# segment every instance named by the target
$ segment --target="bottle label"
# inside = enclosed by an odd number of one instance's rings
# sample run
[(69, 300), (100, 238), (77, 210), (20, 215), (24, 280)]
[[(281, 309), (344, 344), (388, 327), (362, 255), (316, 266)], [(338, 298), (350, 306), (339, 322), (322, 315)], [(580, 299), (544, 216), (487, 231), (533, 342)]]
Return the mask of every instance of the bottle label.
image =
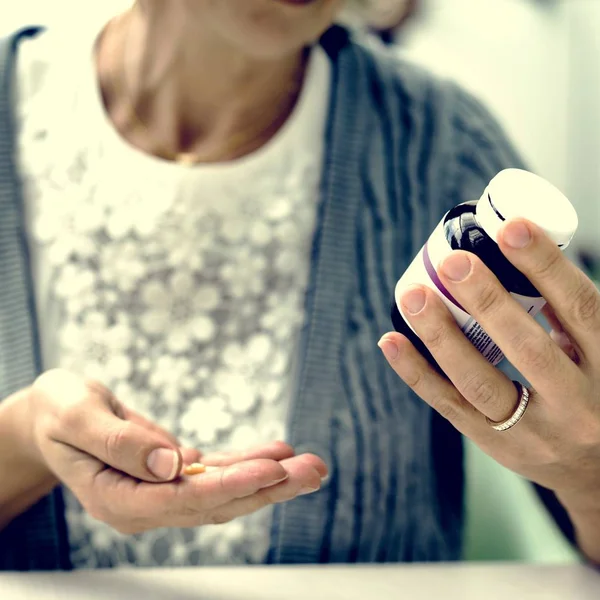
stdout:
[[(408, 325), (413, 329), (402, 310), (400, 300), (402, 294), (406, 288), (413, 284), (423, 284), (435, 291), (450, 311), (459, 326), (466, 337), (491, 364), (496, 365), (505, 357), (502, 352), (480, 325), (460, 304), (445, 287), (437, 274), (436, 266), (453, 251), (445, 236), (444, 229), (444, 217), (435, 229), (426, 243), (398, 282), (395, 289), (395, 297), (398, 310)], [(545, 304), (545, 299), (538, 297), (529, 297), (511, 293), (513, 297), (531, 317), (537, 315)]]

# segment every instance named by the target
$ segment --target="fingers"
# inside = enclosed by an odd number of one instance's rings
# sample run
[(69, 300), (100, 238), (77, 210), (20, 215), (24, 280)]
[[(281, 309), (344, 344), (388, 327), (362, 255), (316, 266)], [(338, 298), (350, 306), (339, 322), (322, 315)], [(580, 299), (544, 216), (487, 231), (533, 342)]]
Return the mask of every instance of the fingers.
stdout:
[(245, 515), (250, 514), (267, 506), (292, 500), (299, 496), (314, 493), (321, 487), (322, 473), (322, 467), (315, 462), (313, 455), (304, 455), (280, 461), (288, 474), (288, 478), (283, 482), (273, 486), (262, 489), (250, 496), (232, 501), (214, 510), (209, 517), (212, 524), (224, 523)]
[(108, 523), (127, 523), (130, 519), (147, 524), (149, 528), (172, 526), (188, 521), (202, 524), (203, 515), (233, 500), (253, 495), (261, 489), (275, 485), (288, 478), (286, 470), (278, 462), (265, 459), (260, 459), (206, 472), (197, 476), (181, 478), (169, 483), (156, 484), (137, 480), (113, 469), (102, 468), (90, 477), (90, 463), (99, 461), (86, 461), (78, 471), (85, 471), (85, 475), (73, 482), (73, 476), (66, 482), (78, 495), (91, 515)]
[(193, 507), (199, 511), (208, 511), (234, 500), (252, 495), (262, 489), (273, 486), (287, 479), (289, 475), (280, 462), (268, 459), (253, 459), (210, 471), (198, 476), (186, 478), (181, 490), (185, 497), (188, 508)]
[(489, 363), (484, 358), (462, 332), (446, 307), (437, 295), (430, 288), (414, 286), (408, 289), (402, 297), (403, 310), (415, 331), (459, 393), (479, 411), (494, 421), (504, 420), (513, 412), (515, 404), (515, 389), (511, 381)]
[(285, 443), (280, 441), (275, 441), (265, 444), (263, 444), (247, 450), (234, 452), (220, 452), (210, 453), (203, 456), (202, 462), (207, 465), (218, 466), (225, 466), (240, 462), (254, 459), (263, 458), (279, 461), (292, 457), (294, 455), (294, 451), (292, 447)]
[(45, 394), (48, 398), (48, 404), (54, 408), (53, 417), (48, 423), (47, 434), (55, 442), (71, 446), (97, 459), (102, 463), (138, 479), (155, 482), (172, 480), (180, 473), (183, 459), (178, 448), (162, 433), (123, 419), (115, 414), (115, 400), (109, 390), (97, 384), (89, 385), (80, 378), (67, 372), (56, 370), (42, 375), (33, 386), (35, 393)]
[(444, 285), (457, 300), (480, 324), (502, 350), (506, 356), (543, 397), (553, 397), (558, 393), (567, 394), (578, 388), (581, 375), (575, 364), (563, 353), (539, 324), (527, 314), (511, 295), (507, 292), (490, 271), (475, 255), (466, 252), (456, 251), (448, 256), (439, 267), (439, 276)]
[[(242, 452), (219, 454), (201, 458), (213, 468), (198, 476), (178, 477), (184, 459), (187, 464), (200, 460), (200, 452), (190, 448), (178, 448), (169, 434), (140, 416), (119, 405), (108, 390), (97, 384), (90, 385), (70, 373), (55, 370), (40, 377), (33, 387), (51, 409), (45, 419), (42, 452), (48, 456), (49, 466), (65, 484), (71, 488), (91, 515), (125, 533), (181, 524), (197, 525), (246, 514), (270, 503), (280, 502), (319, 488), (321, 479), (327, 475), (327, 467), (319, 457), (307, 453), (296, 457), (292, 448), (281, 442), (275, 442)], [(161, 469), (168, 472), (168, 478), (154, 476)]]
[[(297, 456), (298, 461), (307, 465), (314, 469), (318, 474), (321, 480), (328, 476), (329, 471), (327, 466), (323, 460), (319, 457), (313, 454), (307, 453)], [(282, 463), (287, 469), (289, 465), (297, 463), (292, 459), (286, 461), (282, 461)]]
[(235, 501), (246, 499), (257, 494), (262, 498), (262, 506), (277, 501), (284, 501), (298, 495), (300, 490), (305, 493), (319, 489), (322, 480), (327, 474), (327, 468), (320, 458), (311, 454), (304, 454), (279, 461), (264, 459), (255, 459), (237, 463), (196, 476), (185, 478), (179, 492), (184, 508), (183, 513), (198, 513), (214, 511), (220, 513), (223, 506), (233, 502), (235, 506), (246, 506), (250, 512), (260, 507), (261, 503), (259, 499), (245, 503)]
[(124, 533), (133, 533), (157, 527), (190, 527), (208, 524), (222, 523), (257, 510), (269, 504), (287, 501), (299, 495), (313, 492), (320, 488), (323, 469), (322, 461), (315, 456), (306, 454), (278, 462), (265, 459), (260, 459), (216, 469), (193, 477), (184, 477), (173, 482), (159, 485), (137, 481), (111, 469), (100, 471), (95, 478), (93, 493), (81, 494), (88, 500), (84, 505), (93, 517), (110, 523)]
[(189, 465), (194, 463), (203, 462), (203, 457), (201, 452), (194, 448), (180, 448), (184, 465)]
[(580, 358), (578, 350), (575, 347), (568, 336), (565, 332), (560, 332), (553, 329), (550, 333), (550, 337), (555, 344), (576, 364), (580, 364)]
[(554, 331), (560, 332), (560, 333), (564, 332), (564, 329), (552, 307), (548, 304), (545, 304), (541, 312), (552, 329)]
[(96, 459), (65, 444), (58, 444), (58, 462), (63, 468), (59, 476), (75, 493), (91, 516), (107, 523), (124, 533), (134, 533), (160, 527), (186, 527), (223, 522), (259, 509), (268, 504), (287, 501), (299, 495), (316, 491), (327, 471), (323, 461), (314, 455), (306, 454), (278, 461), (258, 459), (218, 468), (196, 476), (180, 478), (172, 482), (159, 484), (137, 480), (106, 466)]
[(580, 351), (572, 341), (568, 334), (564, 330), (556, 314), (550, 305), (546, 304), (542, 309), (542, 313), (551, 328), (550, 335), (551, 338), (558, 346), (574, 363), (579, 364), (581, 363), (580, 356)]
[(573, 341), (581, 350), (584, 357), (594, 359), (597, 353), (597, 341), (600, 336), (600, 294), (593, 283), (585, 274), (566, 258), (557, 246), (534, 224), (521, 220), (508, 222), (501, 231), (498, 240), (501, 249), (510, 262), (526, 275), (552, 307), (558, 319)]
[(380, 340), (380, 346), (386, 358), (394, 370), (409, 387), (435, 410), (448, 420), (462, 433), (470, 437), (474, 437), (484, 421), (481, 413), (459, 393), (452, 383), (440, 375), (415, 348), (407, 338), (397, 333), (388, 333)]
[[(92, 422), (87, 422), (85, 427), (77, 432), (72, 432), (65, 436), (64, 441), (97, 458), (105, 464), (138, 479), (149, 481), (171, 481), (180, 473), (183, 461), (179, 448), (172, 445), (168, 439), (134, 423), (121, 420), (110, 413), (99, 411)], [(77, 422), (83, 420), (77, 414), (69, 418)]]

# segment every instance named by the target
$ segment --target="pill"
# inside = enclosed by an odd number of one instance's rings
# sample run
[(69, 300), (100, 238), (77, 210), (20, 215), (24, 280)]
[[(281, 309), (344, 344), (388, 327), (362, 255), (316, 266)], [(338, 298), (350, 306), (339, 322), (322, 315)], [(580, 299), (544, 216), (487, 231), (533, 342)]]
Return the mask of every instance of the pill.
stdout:
[(203, 473), (206, 471), (206, 466), (200, 463), (193, 463), (183, 469), (183, 474), (188, 475), (195, 475)]

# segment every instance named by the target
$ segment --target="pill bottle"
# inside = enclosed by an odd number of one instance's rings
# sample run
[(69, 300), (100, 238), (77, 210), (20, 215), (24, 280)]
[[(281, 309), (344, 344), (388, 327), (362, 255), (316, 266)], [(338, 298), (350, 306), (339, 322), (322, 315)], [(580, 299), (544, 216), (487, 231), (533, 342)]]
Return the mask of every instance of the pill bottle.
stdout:
[(524, 218), (536, 224), (562, 249), (568, 246), (578, 226), (577, 214), (571, 203), (557, 188), (537, 175), (518, 169), (508, 169), (499, 173), (490, 183), (479, 200), (465, 202), (451, 209), (442, 219), (416, 257), (396, 285), (394, 301), (392, 307), (392, 322), (395, 330), (409, 338), (415, 346), (433, 365), (437, 366), (434, 359), (403, 316), (401, 305), (401, 297), (406, 288), (413, 284), (424, 284), (436, 292), (448, 308), (465, 336), (491, 364), (496, 365), (504, 358), (501, 351), (478, 323), (460, 304), (445, 287), (437, 275), (436, 268), (453, 250), (463, 250), (475, 254), (494, 274), (499, 281), (528, 314), (534, 316), (543, 308), (545, 301), (531, 282), (504, 257), (496, 241), (498, 233), (504, 222), (516, 218)]

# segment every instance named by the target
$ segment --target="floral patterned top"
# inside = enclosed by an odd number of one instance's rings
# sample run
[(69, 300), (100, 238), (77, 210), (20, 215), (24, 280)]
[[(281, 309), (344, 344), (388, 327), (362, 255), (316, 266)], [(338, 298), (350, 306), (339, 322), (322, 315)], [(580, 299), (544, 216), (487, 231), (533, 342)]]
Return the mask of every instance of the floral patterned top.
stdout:
[[(186, 444), (206, 451), (247, 447), (261, 441), (285, 438), (285, 423), (295, 346), (302, 319), (321, 170), (330, 79), (330, 61), (321, 47), (313, 49), (302, 95), (290, 119), (267, 145), (249, 156), (229, 163), (186, 167), (140, 153), (121, 138), (104, 113), (93, 60), (93, 45), (99, 29), (82, 28), (77, 32), (56, 30), (22, 44), (18, 69), (19, 152), (26, 193), (26, 205), (44, 368), (63, 367), (104, 382), (123, 402), (170, 430)], [(263, 561), (269, 545), (270, 510), (227, 524), (190, 530), (159, 530), (126, 537), (88, 516), (71, 493), (64, 491), (73, 566), (90, 568), (135, 564), (140, 566), (257, 563)]]

